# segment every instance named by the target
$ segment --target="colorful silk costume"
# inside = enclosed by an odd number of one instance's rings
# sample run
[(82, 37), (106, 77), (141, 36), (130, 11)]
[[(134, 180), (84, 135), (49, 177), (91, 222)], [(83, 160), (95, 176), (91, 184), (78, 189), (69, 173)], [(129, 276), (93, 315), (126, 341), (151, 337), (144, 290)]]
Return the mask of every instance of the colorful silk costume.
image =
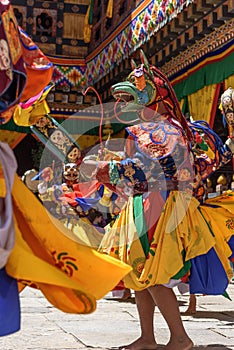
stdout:
[[(17, 176), (8, 183), (7, 167), (4, 161), (4, 155), (0, 153), (0, 168), (1, 196), (7, 204), (9, 218), (1, 206), (1, 215), (9, 225), (2, 225), (0, 229), (10, 228), (1, 243), (4, 258), (0, 269), (1, 286), (7, 294), (1, 294), (0, 305), (1, 315), (0, 336), (19, 330), (19, 301), (16, 287), (23, 288), (27, 286), (38, 288), (53, 305), (66, 312), (87, 313), (95, 310), (96, 300), (102, 297), (122, 279), (129, 288), (140, 290), (157, 283), (166, 284), (172, 280), (189, 281), (192, 293), (224, 294), (231, 276), (228, 259), (233, 257), (233, 196), (217, 199), (217, 203), (209, 202), (203, 204), (199, 202), (204, 193), (203, 183), (206, 178), (221, 165), (231, 159), (231, 152), (204, 123), (190, 124), (185, 120), (169, 82), (155, 67), (149, 67), (145, 59), (131, 75), (130, 80), (135, 82), (120, 83), (113, 87), (113, 95), (123, 92), (133, 96), (136, 105), (148, 107), (137, 109), (135, 119), (139, 117), (145, 122), (128, 128), (127, 159), (101, 163), (97, 175), (98, 181), (117, 192), (123, 181), (133, 192), (113, 226), (109, 226), (100, 246), (100, 253), (89, 247), (91, 243), (86, 240), (89, 225), (84, 221), (78, 222), (76, 232), (69, 231), (61, 222), (51, 216)], [(75, 161), (78, 165), (81, 160), (79, 147), (65, 131), (49, 115), (45, 97), (51, 87), (49, 83), (52, 72), (52, 65), (26, 34), (18, 28), (11, 5), (0, 2), (1, 21), (0, 28), (0, 40), (5, 56), (0, 63), (0, 118), (0, 123), (7, 123), (12, 116), (18, 125), (29, 125), (42, 142), (47, 143), (54, 154), (62, 161)], [(157, 107), (162, 101), (166, 110), (160, 119)], [(82, 196), (73, 198), (80, 205), (88, 203)], [(218, 216), (214, 215), (213, 207), (218, 205)], [(132, 113), (131, 103), (125, 108)], [(35, 79), (37, 83), (37, 89), (32, 89)]]
[[(172, 88), (166, 77), (156, 68), (149, 65), (143, 53), (141, 53), (141, 66), (133, 65), (133, 70), (127, 81), (113, 85), (112, 92), (114, 97), (127, 101), (126, 106), (122, 107), (122, 119), (125, 112), (132, 113), (132, 118), (145, 121), (127, 128), (129, 135), (126, 144), (126, 158), (121, 161), (100, 162), (96, 179), (117, 188), (124, 182), (132, 189), (132, 194), (112, 227), (108, 229), (100, 245), (100, 250), (129, 264), (133, 269), (124, 279), (125, 286), (136, 290), (141, 290), (157, 284), (171, 285), (172, 281), (189, 283), (191, 293), (215, 294), (224, 294), (232, 275), (230, 261), (233, 257), (233, 236), (234, 232), (233, 197), (231, 193), (216, 199), (213, 207), (209, 201), (203, 202), (205, 192), (204, 185), (206, 178), (233, 157), (230, 148), (222, 143), (220, 138), (203, 121), (187, 122), (184, 118)], [(138, 77), (144, 75), (144, 84), (138, 84)]]

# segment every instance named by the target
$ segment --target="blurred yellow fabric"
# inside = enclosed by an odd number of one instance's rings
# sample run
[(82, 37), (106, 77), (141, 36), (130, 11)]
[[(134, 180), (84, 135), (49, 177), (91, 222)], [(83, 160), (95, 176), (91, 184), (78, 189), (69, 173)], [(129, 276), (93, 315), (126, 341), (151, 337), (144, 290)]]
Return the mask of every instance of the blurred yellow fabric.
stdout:
[(7, 191), (6, 189), (6, 185), (5, 181), (4, 174), (1, 162), (0, 163), (0, 197), (5, 198), (6, 196)]
[(96, 306), (96, 300), (103, 297), (118, 284), (118, 282), (132, 269), (128, 265), (106, 255), (99, 253), (94, 249), (87, 246), (86, 243), (71, 231), (67, 229), (58, 221), (54, 217), (52, 221), (49, 214), (33, 193), (30, 192), (18, 177), (16, 177), (12, 193), (16, 234), (16, 241), (15, 246), (11, 253), (6, 266), (7, 273), (19, 281), (20, 285), (25, 284), (40, 289), (47, 299), (56, 307), (65, 312), (74, 313), (89, 313), (95, 310)]

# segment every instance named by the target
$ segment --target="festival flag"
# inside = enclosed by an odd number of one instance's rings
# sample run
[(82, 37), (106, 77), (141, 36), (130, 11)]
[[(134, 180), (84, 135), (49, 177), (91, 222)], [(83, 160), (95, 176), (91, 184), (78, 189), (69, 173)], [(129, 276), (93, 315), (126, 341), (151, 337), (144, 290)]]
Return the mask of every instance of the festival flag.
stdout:
[(90, 0), (90, 4), (89, 4), (87, 12), (85, 16), (84, 23), (84, 41), (85, 43), (89, 43), (91, 39), (91, 31), (93, 23), (93, 0)]
[(108, 3), (107, 7), (106, 16), (108, 18), (112, 18), (113, 14), (113, 0), (109, 0)]

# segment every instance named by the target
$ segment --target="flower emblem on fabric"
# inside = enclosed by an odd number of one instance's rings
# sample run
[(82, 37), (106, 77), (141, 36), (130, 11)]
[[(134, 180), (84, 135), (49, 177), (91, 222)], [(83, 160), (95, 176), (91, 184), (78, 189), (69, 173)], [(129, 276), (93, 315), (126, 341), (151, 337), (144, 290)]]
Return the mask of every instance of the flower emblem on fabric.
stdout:
[(175, 148), (176, 144), (180, 144), (185, 145), (185, 142), (181, 132), (175, 127), (169, 125), (165, 122), (158, 122), (156, 123), (143, 123), (139, 125), (132, 127), (128, 127), (129, 134), (133, 136), (135, 141), (137, 144), (137, 149), (145, 154), (152, 159), (156, 159), (160, 158), (165, 157), (171, 153)]
[(154, 141), (156, 143), (162, 143), (164, 142), (166, 138), (166, 134), (165, 133), (162, 129), (157, 129), (159, 130), (154, 131), (151, 136), (153, 142)]
[(168, 153), (168, 148), (166, 147), (162, 147), (161, 145), (151, 144), (153, 145), (149, 145), (148, 149), (151, 150), (151, 154), (153, 154), (153, 157), (156, 158), (160, 158), (164, 156), (164, 155)]
[(192, 174), (191, 175), (191, 170), (188, 168), (184, 168), (182, 169), (178, 169), (177, 176), (178, 180), (181, 181), (187, 181), (191, 180)]
[(56, 250), (55, 252), (54, 250), (52, 253), (52, 256), (55, 262), (55, 266), (57, 267), (64, 272), (70, 277), (72, 277), (74, 273), (74, 271), (78, 271), (78, 266), (75, 264), (76, 260), (76, 259), (70, 256), (69, 256), (67, 252), (62, 252), (57, 254)]
[(226, 227), (230, 230), (234, 230), (234, 219), (233, 218), (229, 218), (231, 219), (226, 220)]
[(145, 258), (144, 257), (140, 257), (136, 259), (135, 259), (132, 265), (133, 269), (133, 271), (136, 275), (139, 278), (143, 270), (145, 262)]
[(151, 243), (150, 246), (149, 253), (147, 257), (148, 260), (150, 257), (150, 256), (154, 256), (156, 253), (157, 245), (156, 241), (154, 244), (154, 238), (153, 238)]
[(134, 168), (133, 169), (132, 164), (125, 164), (124, 167), (124, 175), (129, 178), (132, 183), (134, 184), (136, 181), (133, 176), (134, 176), (136, 172)]

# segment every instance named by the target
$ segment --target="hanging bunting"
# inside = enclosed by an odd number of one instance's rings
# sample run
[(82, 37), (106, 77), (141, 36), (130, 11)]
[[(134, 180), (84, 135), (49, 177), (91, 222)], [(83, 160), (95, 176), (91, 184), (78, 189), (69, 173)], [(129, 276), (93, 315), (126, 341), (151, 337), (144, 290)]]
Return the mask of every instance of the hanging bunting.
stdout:
[(91, 31), (93, 23), (93, 0), (90, 0), (90, 2), (84, 21), (84, 41), (85, 43), (89, 43), (91, 39)]
[[(105, 75), (107, 71), (111, 70), (125, 58), (129, 56), (129, 55), (144, 44), (153, 35), (165, 25), (186, 7), (194, 1), (192, 0), (179, 0), (175, 2), (168, 0), (160, 2), (152, 0), (150, 1), (141, 2), (141, 6), (137, 6), (136, 8), (126, 20), (120, 23), (118, 27), (112, 34), (105, 45), (101, 45), (91, 54), (87, 58), (87, 83), (91, 85), (101, 79)], [(113, 0), (109, 0), (108, 3), (106, 16), (110, 18), (112, 17), (111, 11), (113, 8)]]
[(111, 19), (113, 15), (113, 0), (109, 0), (108, 2), (106, 14), (106, 17)]

